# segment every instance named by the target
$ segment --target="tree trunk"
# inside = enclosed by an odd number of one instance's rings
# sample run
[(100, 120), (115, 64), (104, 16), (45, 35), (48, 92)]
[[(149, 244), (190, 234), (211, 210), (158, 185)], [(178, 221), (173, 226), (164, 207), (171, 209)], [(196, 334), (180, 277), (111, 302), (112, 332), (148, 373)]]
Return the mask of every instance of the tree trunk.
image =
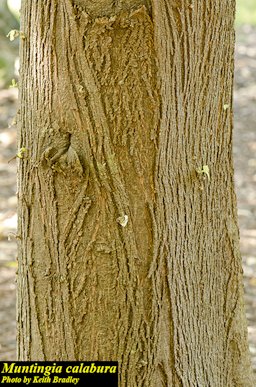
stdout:
[(137, 387), (196, 386), (250, 387), (252, 383), (243, 300), (242, 274), (233, 177), (232, 144), (232, 102), (235, 0), (207, 0), (192, 1), (152, 0), (103, 0), (97, 2), (86, 0), (28, 0), (23, 2), (21, 30), (25, 33), (21, 49), (20, 113), (20, 134), (19, 147), (26, 149), (19, 163), (19, 201), (18, 356), (20, 360), (118, 360), (121, 366), (120, 376), (121, 386)]

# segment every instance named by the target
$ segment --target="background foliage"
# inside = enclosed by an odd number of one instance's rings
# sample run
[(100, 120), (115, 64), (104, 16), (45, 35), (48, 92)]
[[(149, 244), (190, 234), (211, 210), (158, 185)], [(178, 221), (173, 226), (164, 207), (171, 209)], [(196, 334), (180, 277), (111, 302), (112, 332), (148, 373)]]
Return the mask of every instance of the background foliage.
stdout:
[(256, 0), (237, 0), (237, 9), (236, 22), (238, 26), (242, 25), (243, 24), (247, 24), (256, 25)]

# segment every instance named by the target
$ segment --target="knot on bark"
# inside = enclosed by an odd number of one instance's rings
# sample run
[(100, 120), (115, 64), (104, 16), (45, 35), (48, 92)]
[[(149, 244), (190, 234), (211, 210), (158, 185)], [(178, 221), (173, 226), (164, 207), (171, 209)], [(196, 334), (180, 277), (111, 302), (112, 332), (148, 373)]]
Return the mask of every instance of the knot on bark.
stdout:
[(67, 140), (54, 146), (48, 146), (45, 150), (42, 155), (42, 163), (57, 172), (62, 172), (65, 176), (65, 172), (71, 172), (81, 176), (83, 175), (83, 167), (78, 156), (77, 152), (73, 146), (71, 142), (71, 136), (69, 135)]

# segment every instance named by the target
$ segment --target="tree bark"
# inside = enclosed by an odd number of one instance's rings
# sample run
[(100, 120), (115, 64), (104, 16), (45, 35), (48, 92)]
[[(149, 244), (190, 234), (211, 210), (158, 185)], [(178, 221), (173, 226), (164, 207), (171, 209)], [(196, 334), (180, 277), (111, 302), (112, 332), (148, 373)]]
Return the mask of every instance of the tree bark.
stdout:
[(19, 199), (18, 356), (20, 360), (119, 360), (121, 369), (120, 376), (121, 386), (186, 386), (250, 387), (252, 383), (243, 300), (242, 274), (233, 177), (232, 144), (232, 104), (235, 0), (209, 0), (199, 1), (143, 0), (105, 1), (69, 0), (28, 0), (22, 4), (22, 30), (25, 36), (21, 44), (20, 121), (19, 147), (27, 149), (19, 163), (18, 195)]

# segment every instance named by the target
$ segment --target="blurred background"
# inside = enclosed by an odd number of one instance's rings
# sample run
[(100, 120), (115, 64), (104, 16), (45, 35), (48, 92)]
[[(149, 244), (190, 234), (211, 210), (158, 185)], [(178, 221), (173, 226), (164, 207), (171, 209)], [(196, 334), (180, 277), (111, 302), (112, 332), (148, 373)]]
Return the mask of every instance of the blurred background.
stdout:
[[(235, 179), (238, 202), (238, 209), (244, 272), (246, 311), (249, 327), (249, 342), (254, 371), (256, 373), (256, 0), (237, 0), (237, 11), (236, 28), (237, 32), (236, 55), (235, 86), (234, 100), (235, 106), (234, 150), (235, 172)], [(11, 41), (6, 36), (10, 30), (19, 29), (19, 18), (20, 0), (0, 0), (0, 360), (16, 360), (15, 325), (15, 274), (17, 269), (16, 264), (16, 241), (15, 237), (17, 217), (16, 212), (16, 161), (7, 162), (17, 153), (16, 142), (16, 129), (15, 117), (17, 109), (17, 88), (13, 87), (18, 80), (18, 39)]]

